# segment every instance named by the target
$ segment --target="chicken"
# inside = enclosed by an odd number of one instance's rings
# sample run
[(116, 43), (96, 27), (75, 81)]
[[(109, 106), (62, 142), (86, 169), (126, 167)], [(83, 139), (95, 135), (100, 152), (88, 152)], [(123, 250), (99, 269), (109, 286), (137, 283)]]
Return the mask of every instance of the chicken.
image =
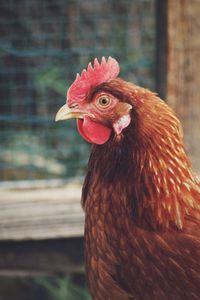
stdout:
[(117, 61), (109, 56), (107, 60), (103, 57), (100, 63), (96, 58), (93, 65), (89, 64), (87, 69), (77, 76), (67, 93), (67, 103), (57, 113), (56, 120), (76, 118), (79, 132), (85, 140), (93, 144), (82, 194), (82, 204), (85, 211), (85, 251), (86, 269), (90, 292), (93, 300), (123, 300), (127, 299), (142, 300), (187, 300), (200, 299), (200, 185), (197, 175), (192, 171), (190, 163), (184, 149), (182, 131), (180, 123), (176, 116), (166, 103), (159, 98), (155, 93), (123, 80), (118, 77), (120, 69)]

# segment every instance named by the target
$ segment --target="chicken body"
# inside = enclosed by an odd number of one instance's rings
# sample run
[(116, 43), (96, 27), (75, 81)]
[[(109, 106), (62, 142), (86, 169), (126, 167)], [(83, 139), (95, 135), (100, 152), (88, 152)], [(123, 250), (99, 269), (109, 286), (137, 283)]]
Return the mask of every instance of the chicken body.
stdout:
[[(140, 89), (140, 96), (148, 100), (136, 111), (132, 113), (132, 122), (128, 128), (124, 130), (123, 137), (119, 140), (114, 137), (105, 144), (100, 146), (93, 146), (83, 192), (83, 206), (86, 212), (85, 241), (86, 264), (91, 293), (94, 300), (109, 299), (113, 300), (134, 299), (163, 300), (200, 299), (200, 229), (199, 206), (200, 200), (199, 185), (196, 177), (193, 173), (183, 147), (180, 124), (168, 106), (150, 92)], [(118, 83), (113, 82), (103, 86), (108, 90)], [(123, 95), (125, 91), (118, 85)], [(132, 100), (136, 98), (131, 96), (130, 101), (133, 105)]]
[[(88, 166), (88, 170), (83, 188), (82, 203), (86, 215), (85, 226), (85, 246), (86, 268), (89, 286), (93, 300), (147, 300), (165, 300), (200, 299), (200, 185), (197, 177), (193, 172), (183, 146), (182, 133), (180, 123), (170, 108), (152, 92), (117, 78), (113, 78), (92, 87), (87, 91), (87, 97), (78, 104), (68, 100), (74, 114), (81, 113), (81, 119), (78, 124), (79, 130), (83, 137), (93, 143), (91, 155)], [(90, 114), (88, 120), (85, 116), (86, 112)], [(106, 100), (110, 99), (105, 106)]]

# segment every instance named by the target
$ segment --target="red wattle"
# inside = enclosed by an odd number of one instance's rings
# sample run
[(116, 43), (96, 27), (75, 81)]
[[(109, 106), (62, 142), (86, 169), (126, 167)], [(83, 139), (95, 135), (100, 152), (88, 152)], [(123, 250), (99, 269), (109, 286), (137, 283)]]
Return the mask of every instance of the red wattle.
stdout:
[(85, 140), (89, 142), (90, 143), (99, 144), (99, 145), (103, 144), (109, 140), (111, 133), (111, 129), (99, 123), (92, 121), (89, 117), (85, 116), (83, 120), (79, 119), (77, 121), (77, 125), (79, 132)]
[(77, 126), (78, 130), (81, 135), (87, 142), (92, 143), (92, 140), (89, 139), (84, 132), (83, 127), (83, 120), (81, 119), (77, 119)]

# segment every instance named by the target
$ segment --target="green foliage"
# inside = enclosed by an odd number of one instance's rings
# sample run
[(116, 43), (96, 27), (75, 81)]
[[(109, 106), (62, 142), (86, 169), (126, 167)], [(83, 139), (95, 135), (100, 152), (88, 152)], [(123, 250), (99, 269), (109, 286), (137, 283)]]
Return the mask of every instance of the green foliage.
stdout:
[(69, 277), (60, 277), (52, 279), (48, 278), (43, 277), (35, 279), (35, 283), (40, 286), (47, 290), (51, 298), (51, 300), (91, 300), (91, 298), (86, 287), (80, 287), (74, 284)]
[(48, 127), (46, 126), (45, 131), (43, 128), (43, 135), (39, 129), (27, 130), (20, 130), (14, 133), (13, 131), (8, 133), (9, 138), (5, 138), (0, 150), (0, 165), (4, 165), (4, 172), (0, 173), (0, 180), (6, 179), (9, 180), (13, 179), (17, 180), (21, 180), (25, 178), (30, 178), (30, 173), (32, 179), (55, 178), (70, 178), (75, 176), (78, 177), (83, 176), (88, 160), (90, 146), (79, 135), (75, 127), (75, 122), (70, 121), (65, 124), (54, 124), (54, 122), (50, 123)]
[(54, 91), (60, 95), (64, 97), (65, 97), (66, 93), (67, 87), (65, 82), (61, 76), (62, 76), (61, 70), (57, 67), (53, 66), (50, 66), (35, 74), (35, 84), (38, 88), (38, 91), (41, 91), (41, 93), (47, 93), (47, 89), (48, 91), (49, 89)]

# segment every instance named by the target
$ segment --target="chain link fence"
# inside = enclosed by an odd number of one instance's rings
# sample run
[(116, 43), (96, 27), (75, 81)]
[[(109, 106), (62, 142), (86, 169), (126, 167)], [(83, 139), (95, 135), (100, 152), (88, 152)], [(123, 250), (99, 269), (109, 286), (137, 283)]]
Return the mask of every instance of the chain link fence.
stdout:
[(55, 114), (60, 106), (64, 103), (67, 89), (73, 81), (76, 73), (81, 71), (95, 57), (112, 56), (119, 60), (121, 67), (121, 77), (154, 90), (155, 82), (154, 70), (155, 42), (155, 4), (153, 0), (87, 0), (83, 1), (77, 0), (53, 0), (19, 0), (1, 0), (0, 7), (0, 31), (1, 35), (0, 46), (0, 136), (1, 143), (0, 150), (0, 181), (11, 180), (65, 178), (82, 175), (87, 163), (90, 147), (78, 134), (74, 120), (63, 123), (54, 123)]

